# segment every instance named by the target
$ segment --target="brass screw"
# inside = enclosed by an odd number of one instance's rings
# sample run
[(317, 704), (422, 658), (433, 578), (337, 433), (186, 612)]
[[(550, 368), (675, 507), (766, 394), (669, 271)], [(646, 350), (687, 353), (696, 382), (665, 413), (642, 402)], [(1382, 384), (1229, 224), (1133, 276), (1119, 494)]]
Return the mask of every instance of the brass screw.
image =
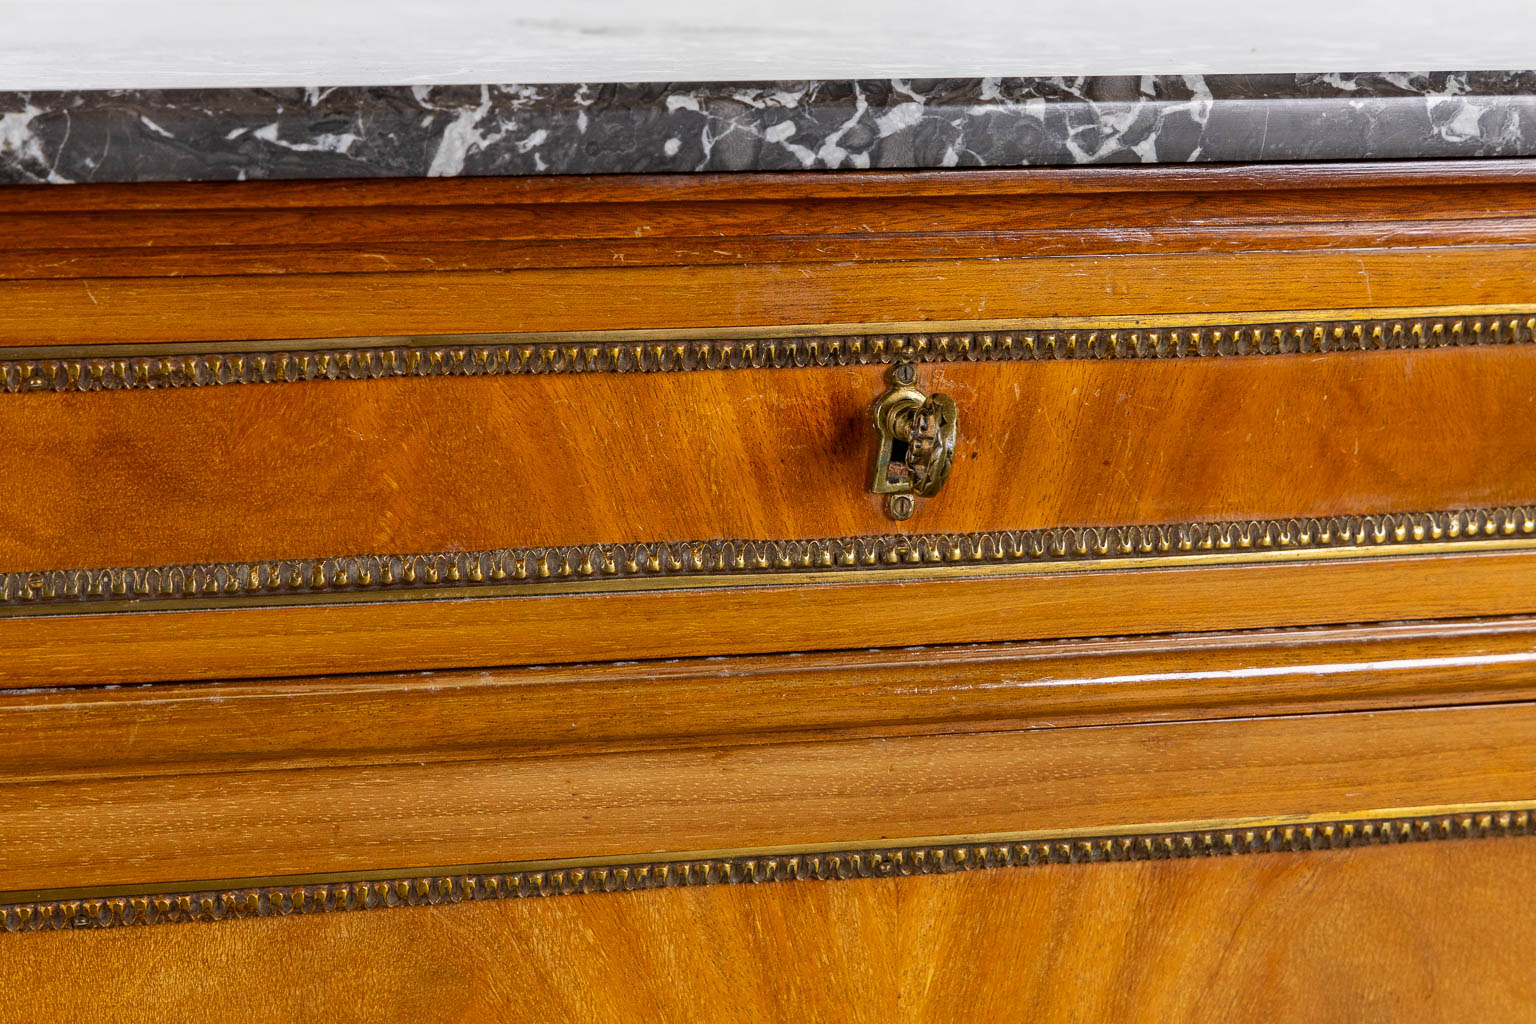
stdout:
[(888, 513), (894, 520), (903, 521), (911, 518), (915, 511), (915, 500), (910, 494), (894, 494), (888, 496), (886, 504)]

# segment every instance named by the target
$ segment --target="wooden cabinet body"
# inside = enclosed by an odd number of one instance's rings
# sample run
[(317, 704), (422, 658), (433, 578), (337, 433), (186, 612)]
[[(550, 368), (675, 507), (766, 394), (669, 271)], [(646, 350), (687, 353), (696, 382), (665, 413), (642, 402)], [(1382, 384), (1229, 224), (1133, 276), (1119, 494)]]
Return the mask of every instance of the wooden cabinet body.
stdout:
[[(0, 979), (22, 1017), (41, 1004), (157, 1019), (471, 1019), (1191, 1019), (1234, 1016), (1264, 999), (1280, 1019), (1520, 1019), (1534, 1003), (1527, 887), (1536, 791), (1536, 392), (1536, 167), (1524, 160), (1439, 164), (128, 186), (0, 193), (0, 926)], [(871, 490), (876, 403), (895, 364), (955, 400), (960, 431), (949, 481), (898, 521)]]

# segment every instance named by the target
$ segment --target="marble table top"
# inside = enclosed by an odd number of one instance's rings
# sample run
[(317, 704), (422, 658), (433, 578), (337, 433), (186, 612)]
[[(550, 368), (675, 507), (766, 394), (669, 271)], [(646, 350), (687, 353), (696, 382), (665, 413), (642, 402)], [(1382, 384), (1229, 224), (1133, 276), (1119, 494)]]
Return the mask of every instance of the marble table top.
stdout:
[(426, 6), (397, 0), (269, 0), (262, 4), (59, 0), (15, 6), (0, 37), (0, 184), (424, 176), (1000, 167), (1100, 164), (1507, 157), (1536, 155), (1536, 70), (1423, 71), (1415, 68), (1518, 68), (1536, 31), (1536, 5), (1526, 0), (1465, 0), (1454, 8), (1427, 0), (1296, 0), (1283, 6), (1192, 0), (1173, 7), (1114, 0), (1072, 5), (987, 0), (734, 3), (729, 0), (590, 0), (539, 7), (526, 0), (441, 0)]

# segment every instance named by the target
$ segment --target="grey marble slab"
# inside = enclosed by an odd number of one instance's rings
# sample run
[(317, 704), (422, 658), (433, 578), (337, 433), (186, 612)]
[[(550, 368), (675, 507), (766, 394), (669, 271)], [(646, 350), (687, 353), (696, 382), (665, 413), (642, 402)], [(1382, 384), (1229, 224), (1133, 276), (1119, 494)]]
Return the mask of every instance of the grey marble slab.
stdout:
[(0, 92), (0, 183), (149, 181), (1043, 166), (1101, 164), (1504, 157), (1536, 155), (1536, 72), (1532, 71), (1138, 76), (759, 82), (196, 89)]

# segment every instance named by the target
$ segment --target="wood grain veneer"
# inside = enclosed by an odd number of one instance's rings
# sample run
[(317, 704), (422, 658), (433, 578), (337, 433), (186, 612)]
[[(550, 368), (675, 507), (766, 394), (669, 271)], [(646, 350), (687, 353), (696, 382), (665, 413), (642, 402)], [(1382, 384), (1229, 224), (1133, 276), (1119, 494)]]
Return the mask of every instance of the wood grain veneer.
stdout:
[[(1226, 1018), (1260, 1006), (1277, 1019), (1522, 1019), (1536, 1000), (1524, 889), (1536, 847), (1527, 834), (1536, 802), (1536, 452), (1524, 428), (1536, 410), (1536, 160), (1424, 164), (0, 189), (0, 946), (0, 1019), (52, 1012), (131, 1019), (1150, 1019)], [(919, 380), (961, 401), (961, 463), (944, 492), (899, 526), (865, 492), (884, 352), (842, 365), (637, 373), (600, 366), (485, 375), (373, 373), (371, 360), (461, 346), (664, 343), (852, 338), (1024, 329), (1204, 330), (1227, 341), (1173, 360), (1095, 346), (981, 361), (933, 347)], [(903, 532), (968, 537), (921, 566), (884, 541), (891, 564), (681, 578), (566, 566), (543, 591), (452, 590), (464, 550), (685, 540), (846, 538)], [(1203, 528), (1182, 561), (1119, 532), (1103, 557), (1034, 565), (985, 554), (999, 532), (1150, 524)], [(775, 852), (829, 859), (763, 876), (848, 879), (459, 902), (471, 867), (515, 889), (591, 891), (653, 869), (727, 878)], [(1229, 326), (1284, 321), (1340, 341), (1245, 357)], [(336, 556), (415, 552), (446, 559), (411, 593)], [(894, 877), (932, 848), (977, 870)], [(42, 571), (175, 564), (195, 573), (74, 575)], [(263, 383), (278, 351), (305, 375), (363, 378)], [(293, 582), (263, 560), (299, 558), (317, 583)], [(980, 869), (1000, 841), (1027, 868)], [(359, 891), (373, 904), (450, 904), (352, 913)]]
[(890, 521), (868, 479), (875, 437), (868, 410), (885, 387), (882, 367), (369, 380), (0, 397), (0, 543), (0, 571), (729, 538), (780, 539), (1307, 517), (1536, 504), (1536, 439), (1516, 426), (1536, 415), (1536, 344), (1474, 348), (1246, 358), (950, 363), (922, 367), (922, 386), (954, 395), (962, 414), (958, 464), (943, 492), (905, 524)]
[(1206, 253), (1002, 259), (992, 257), (822, 264), (765, 262), (747, 264), (491, 271), (166, 277), (118, 277), (0, 281), (0, 345), (25, 346), (447, 333), (675, 329), (796, 324), (898, 323), (1064, 316), (1133, 315), (1440, 306), (1487, 307), (1529, 303), (1533, 245), (1512, 244), (1369, 248), (1354, 250)]
[(1070, 572), (1040, 575), (910, 579), (895, 577), (809, 587), (790, 584), (646, 592), (219, 609), (169, 613), (112, 613), (0, 617), (0, 638), (8, 653), (0, 665), (0, 687), (68, 686), (619, 659), (840, 649), (880, 643), (966, 642), (1536, 613), (1536, 591), (1527, 584), (1536, 568), (1536, 552), (1512, 552), (1293, 563)]
[(1208, 176), (1173, 168), (746, 176), (717, 175), (595, 180), (273, 183), (77, 187), (58, 197), (23, 187), (0, 190), (0, 344), (29, 345), (493, 331), (542, 331), (852, 322), (1526, 302), (1536, 178), (1529, 160), (1466, 164), (1213, 168)]
[[(283, 184), (0, 192), (10, 263), (0, 266), (0, 337), (16, 350), (0, 420), (12, 442), (0, 449), (0, 572), (283, 559), (682, 540), (802, 538), (1249, 520), (1501, 507), (1518, 532), (1536, 488), (1520, 430), (1533, 405), (1528, 344), (1241, 358), (954, 363), (925, 367), (926, 385), (955, 392), (964, 410), (962, 465), (949, 490), (895, 530), (866, 491), (866, 405), (881, 387), (876, 366), (674, 374), (400, 378), (148, 390), (32, 393), (27, 361), (122, 349), (137, 359), (254, 343), (334, 347), (350, 336), (549, 331), (811, 330), (981, 324), (1021, 317), (1135, 317), (1144, 325), (1263, 319), (1438, 315), (1469, 318), (1480, 341), (1502, 317), (1517, 342), (1531, 301), (1525, 231), (1536, 207), (1536, 165), (1517, 161), (1461, 166), (1110, 171), (502, 182)], [(96, 681), (407, 668), (405, 650), (354, 637), (411, 633), (426, 667), (850, 645), (880, 639), (852, 624), (911, 593), (850, 582), (852, 588), (761, 618), (772, 595), (628, 595), (603, 606), (612, 629), (575, 651), (591, 601), (311, 612), (141, 620), (93, 634), (94, 623), (10, 622), (10, 680)], [(1113, 576), (1107, 568), (1066, 580), (990, 583), (934, 606), (932, 643), (1158, 628), (1118, 609), (1159, 600), (1157, 576)], [(1405, 576), (1384, 563), (1369, 571), (1334, 566), (1294, 594), (1299, 623), (1402, 613)], [(1520, 561), (1476, 561), (1459, 594), (1424, 597), (1424, 615), (1523, 613), (1522, 586), (1489, 587)], [(1203, 605), (1196, 594), (1186, 614), (1203, 629), (1283, 624), (1288, 614)], [(242, 669), (220, 650), (237, 618), (242, 630), (282, 622), (284, 644), (247, 645)], [(489, 263), (454, 259), (457, 245), (513, 247)], [(434, 250), (429, 265), (373, 252), (397, 243)], [(706, 605), (748, 616), (740, 626), (696, 623)], [(10, 605), (52, 588), (26, 578), (10, 589)], [(1321, 607), (1343, 578), (1360, 605)], [(822, 612), (862, 593), (870, 601), (856, 617)], [(703, 252), (708, 239), (743, 239), (748, 249)], [(128, 644), (106, 659), (98, 635)], [(1269, 232), (1252, 247), (1232, 232)]]
[[(1, 936), (0, 985), (14, 995), (0, 1009), (0, 1019), (29, 1020), (40, 1005), (55, 1014), (140, 1021), (300, 1020), (436, 1022), (480, 1018), (514, 1021), (1031, 1021), (1188, 1021), (1239, 1018), (1261, 1005), (1266, 1018), (1281, 1021), (1525, 1021), (1535, 985), (1528, 950), (1536, 935), (1524, 882), (1536, 868), (1536, 841), (1498, 839), (1293, 854), (997, 870), (913, 878), (695, 889), (471, 904), (416, 910), (293, 917), (224, 924)], [(188, 994), (187, 972), (196, 964), (196, 996)]]
[(0, 812), (0, 891), (169, 883), (211, 879), (371, 871), (409, 874), (433, 866), (612, 857), (655, 859), (656, 854), (846, 844), (876, 846), (943, 836), (1156, 830), (1178, 823), (1401, 814), (1424, 808), (1522, 805), (1536, 799), (1536, 704), (1506, 703), (1463, 707), (1149, 724), (1118, 728), (1069, 728), (741, 745), (708, 744), (587, 756), (551, 756), (130, 777), (16, 782)]
[(1536, 619), (1517, 618), (1227, 633), (813, 653), (150, 686), (67, 688), (0, 695), (0, 779), (13, 782), (451, 761), (556, 754), (596, 754), (687, 746), (1031, 729), (1510, 702), (1536, 700)]
[(1163, 167), (815, 175), (708, 175), (520, 180), (396, 181), (190, 185), (79, 186), (61, 197), (26, 188), (0, 189), (1, 274), (20, 278), (357, 272), (762, 262), (773, 258), (817, 262), (870, 259), (1331, 247), (1530, 240), (1529, 218), (1536, 190), (1528, 161), (1480, 163), (1305, 165), (1186, 169)]

